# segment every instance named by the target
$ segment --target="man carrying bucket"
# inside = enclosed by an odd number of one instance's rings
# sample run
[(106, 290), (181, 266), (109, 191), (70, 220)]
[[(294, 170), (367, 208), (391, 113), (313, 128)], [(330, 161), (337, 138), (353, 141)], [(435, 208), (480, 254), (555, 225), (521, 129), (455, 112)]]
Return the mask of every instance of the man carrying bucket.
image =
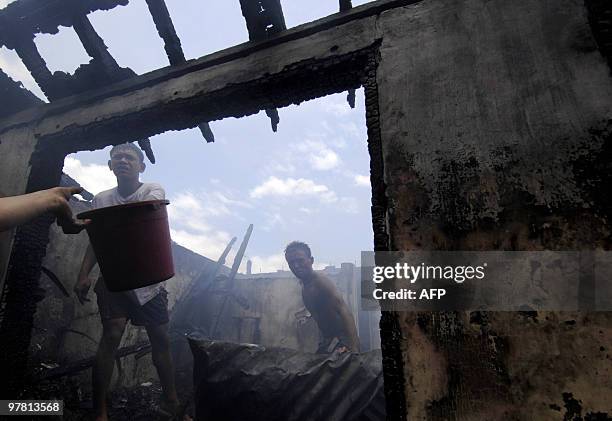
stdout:
[[(98, 279), (95, 289), (100, 315), (102, 320), (103, 332), (96, 356), (92, 375), (93, 403), (97, 421), (104, 421), (108, 419), (106, 399), (114, 367), (115, 353), (119, 345), (128, 320), (135, 326), (145, 326), (152, 348), (152, 358), (160, 379), (164, 395), (163, 406), (173, 415), (179, 412), (180, 405), (177, 395), (174, 377), (174, 369), (171, 357), (168, 330), (167, 292), (160, 283), (124, 292), (110, 292), (102, 279)], [(113, 147), (110, 152), (109, 168), (117, 177), (117, 187), (97, 194), (92, 201), (93, 209), (149, 200), (163, 200), (166, 194), (160, 184), (140, 182), (139, 177), (145, 168), (143, 152), (130, 142)], [(96, 263), (96, 257), (90, 243), (85, 254), (74, 290), (81, 304), (88, 300), (86, 297), (92, 282), (88, 275)]]

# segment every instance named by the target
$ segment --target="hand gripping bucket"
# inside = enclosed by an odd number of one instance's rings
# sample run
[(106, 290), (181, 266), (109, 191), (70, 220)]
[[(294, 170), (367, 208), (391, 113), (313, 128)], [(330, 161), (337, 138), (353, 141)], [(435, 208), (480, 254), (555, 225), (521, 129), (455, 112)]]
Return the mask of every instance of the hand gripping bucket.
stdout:
[(115, 292), (130, 290), (161, 282), (174, 276), (174, 269), (167, 212), (166, 207), (170, 202), (166, 200), (152, 200), (96, 209), (79, 214), (79, 219), (91, 219), (91, 223), (86, 228), (103, 277), (108, 289)]

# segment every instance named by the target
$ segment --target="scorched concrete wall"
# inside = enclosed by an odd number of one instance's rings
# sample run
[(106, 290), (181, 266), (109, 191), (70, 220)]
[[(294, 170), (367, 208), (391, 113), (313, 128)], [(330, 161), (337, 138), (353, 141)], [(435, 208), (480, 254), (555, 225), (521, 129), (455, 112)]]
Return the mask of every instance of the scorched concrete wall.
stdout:
[[(377, 78), (391, 250), (577, 250), (609, 247), (610, 207), (599, 191), (608, 190), (612, 119), (612, 78), (592, 35), (583, 1), (433, 0), (382, 13), (378, 25), (383, 36)], [(516, 313), (399, 313), (408, 419), (432, 419), (480, 420), (487, 419), (556, 420), (605, 413), (612, 417), (612, 379), (610, 354), (612, 347), (612, 315), (608, 313), (537, 313), (531, 317)]]

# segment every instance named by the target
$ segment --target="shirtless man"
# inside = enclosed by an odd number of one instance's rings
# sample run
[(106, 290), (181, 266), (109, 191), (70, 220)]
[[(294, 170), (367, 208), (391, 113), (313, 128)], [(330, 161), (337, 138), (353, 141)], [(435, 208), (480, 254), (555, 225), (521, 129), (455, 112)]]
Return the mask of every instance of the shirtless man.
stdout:
[(309, 246), (305, 243), (294, 241), (285, 248), (285, 257), (290, 269), (302, 284), (302, 295), (305, 306), (317, 323), (322, 334), (317, 353), (348, 352), (359, 352), (359, 345), (357, 332), (354, 320), (346, 304), (333, 284), (327, 277), (313, 270), (313, 259)]

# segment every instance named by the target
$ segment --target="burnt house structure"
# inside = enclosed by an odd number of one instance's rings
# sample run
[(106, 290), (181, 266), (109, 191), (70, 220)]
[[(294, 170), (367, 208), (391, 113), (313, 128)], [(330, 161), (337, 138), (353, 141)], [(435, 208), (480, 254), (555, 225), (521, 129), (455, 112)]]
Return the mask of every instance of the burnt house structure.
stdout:
[[(372, 218), (375, 250), (609, 250), (612, 212), (609, 193), (612, 156), (611, 4), (600, 0), (541, 1), (537, 0), (379, 0), (353, 9), (343, 0), (340, 13), (285, 31), (279, 1), (240, 1), (252, 41), (186, 63), (162, 0), (147, 2), (165, 44), (171, 66), (140, 76), (118, 68), (87, 21), (86, 13), (123, 4), (128, 0), (93, 0), (74, 2), (20, 0), (0, 12), (0, 43), (16, 50), (52, 103), (43, 105), (5, 76), (0, 74), (0, 88), (11, 101), (0, 110), (0, 190), (3, 195), (19, 194), (58, 185), (65, 154), (138, 139), (153, 158), (146, 139), (156, 133), (199, 126), (208, 140), (213, 139), (204, 122), (266, 110), (274, 126), (278, 123), (276, 109), (336, 92), (365, 88), (372, 191)], [(611, 313), (544, 313), (384, 312), (380, 323), (388, 419), (610, 419), (611, 378), (612, 318)], [(1, 397), (16, 397), (24, 380), (32, 317), (36, 309), (36, 294), (51, 218), (43, 217), (4, 237), (0, 265), (3, 269), (0, 340), (0, 369), (6, 376)], [(31, 41), (34, 32), (56, 32), (58, 24), (73, 26), (93, 60), (72, 77), (49, 73)]]

